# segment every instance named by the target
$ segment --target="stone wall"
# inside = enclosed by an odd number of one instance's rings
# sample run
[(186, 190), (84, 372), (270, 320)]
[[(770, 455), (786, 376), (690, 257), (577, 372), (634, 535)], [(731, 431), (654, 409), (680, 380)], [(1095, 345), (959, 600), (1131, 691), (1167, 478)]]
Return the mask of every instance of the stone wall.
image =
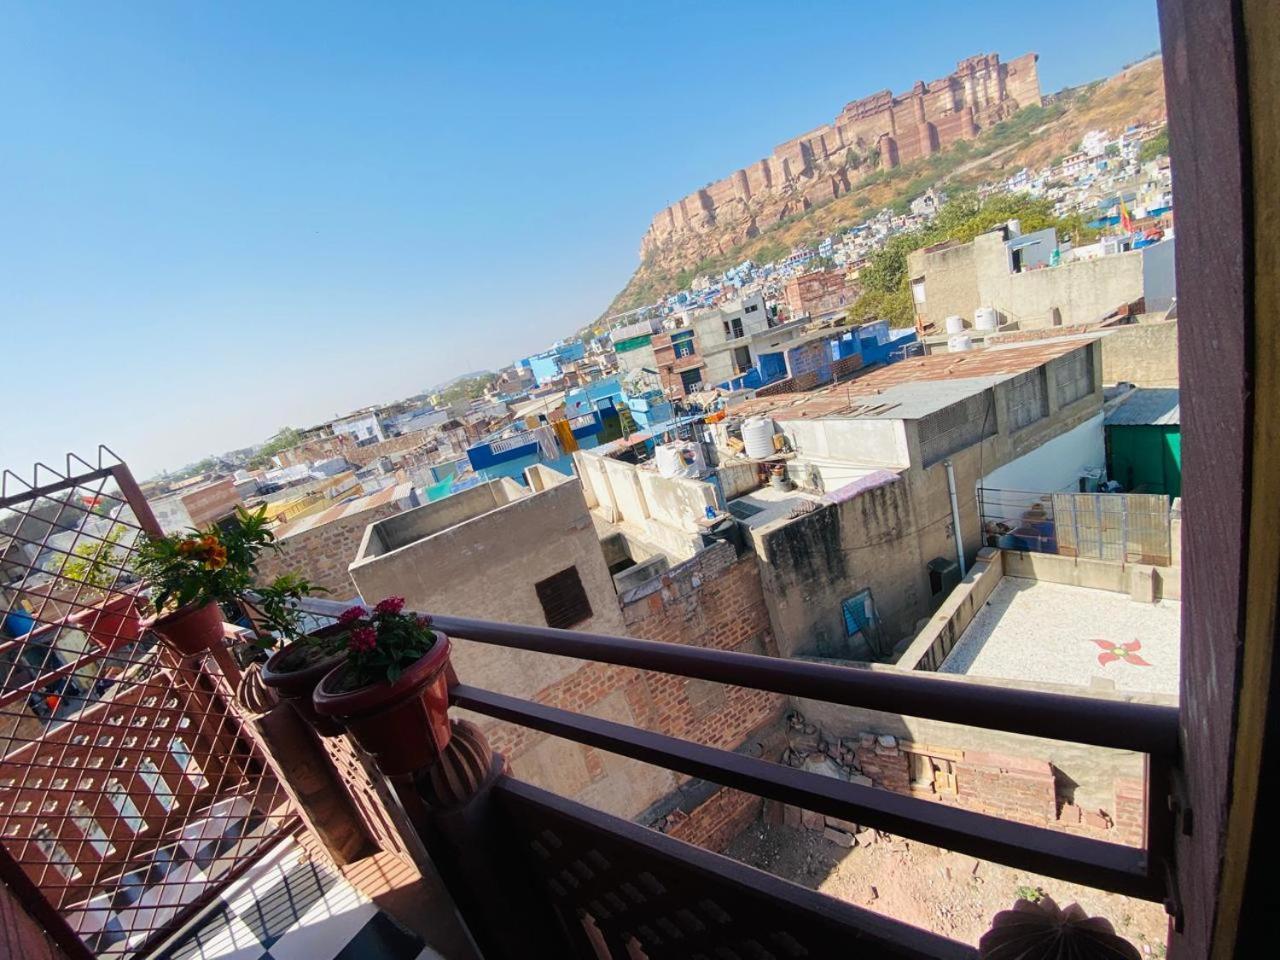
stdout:
[(1116, 328), (1101, 339), (1102, 370), (1104, 383), (1130, 382), (1143, 387), (1177, 387), (1179, 383), (1179, 362), (1177, 320), (1163, 322), (1131, 324)]

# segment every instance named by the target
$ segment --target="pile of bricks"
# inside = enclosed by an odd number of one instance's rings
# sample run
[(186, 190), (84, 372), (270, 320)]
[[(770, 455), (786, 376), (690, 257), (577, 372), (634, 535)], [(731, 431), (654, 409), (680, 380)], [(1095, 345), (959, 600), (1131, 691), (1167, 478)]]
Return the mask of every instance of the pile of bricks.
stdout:
[[(1112, 811), (1082, 807), (1059, 796), (1057, 776), (1047, 761), (972, 750), (929, 748), (899, 740), (894, 736), (865, 730), (854, 737), (831, 737), (797, 711), (787, 716), (787, 747), (781, 759), (792, 767), (906, 795), (919, 796), (998, 817), (1136, 846), (1144, 840), (1145, 786), (1139, 779), (1117, 779), (1116, 783)], [(918, 753), (927, 758), (932, 753), (945, 753), (949, 759), (951, 790), (928, 782), (912, 784), (911, 754)], [(845, 830), (852, 837), (859, 833), (812, 812), (787, 809), (784, 822), (817, 831)], [(828, 838), (847, 847), (852, 844), (829, 833)]]

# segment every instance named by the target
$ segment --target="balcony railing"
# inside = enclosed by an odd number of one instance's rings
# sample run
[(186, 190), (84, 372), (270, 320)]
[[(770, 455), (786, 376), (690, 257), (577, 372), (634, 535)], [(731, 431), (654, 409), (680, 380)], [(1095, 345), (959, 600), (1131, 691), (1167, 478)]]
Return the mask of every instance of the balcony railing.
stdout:
[[(769, 799), (1016, 868), (1176, 907), (1171, 897), (1173, 816), (1169, 801), (1178, 743), (1178, 710), (1169, 707), (969, 684), (960, 679), (889, 673), (667, 643), (435, 615), (433, 625), (449, 636), (496, 646), (616, 665), (927, 719), (1146, 754), (1147, 788), (1143, 847), (1136, 848), (1065, 833), (837, 779), (473, 686), (463, 677), (451, 687), (451, 705)], [(657, 877), (655, 891), (687, 888), (698, 925), (708, 921), (698, 910), (697, 892), (715, 890), (718, 908), (745, 927), (779, 925), (813, 956), (824, 956), (843, 937), (877, 945), (868, 956), (973, 956), (968, 947), (847, 904), (842, 904), (502, 775), (495, 785), (505, 820), (486, 829), (514, 831), (536, 855), (519, 869), (540, 876), (549, 906), (574, 931), (583, 926), (587, 946), (560, 955), (594, 957), (691, 956), (665, 948), (649, 905), (627, 901), (628, 885)], [(742, 931), (723, 931), (722, 936), (697, 939), (698, 946), (741, 944)], [(450, 882), (459, 905), (470, 901), (464, 877)], [(309, 608), (335, 616), (342, 605), (315, 601)], [(650, 897), (676, 912), (675, 900), (656, 891)], [(631, 879), (619, 878), (616, 857), (626, 860)], [(622, 892), (612, 901), (601, 892), (615, 882)], [(483, 909), (475, 908), (468, 922), (484, 924)], [(494, 956), (508, 955), (496, 944)]]

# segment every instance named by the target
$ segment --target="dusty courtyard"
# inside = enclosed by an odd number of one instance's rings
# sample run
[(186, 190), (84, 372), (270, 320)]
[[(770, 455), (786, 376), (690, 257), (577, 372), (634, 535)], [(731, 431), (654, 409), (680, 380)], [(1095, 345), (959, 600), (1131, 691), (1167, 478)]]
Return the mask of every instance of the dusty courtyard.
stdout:
[(724, 852), (730, 857), (828, 895), (975, 946), (997, 912), (1010, 908), (1017, 898), (1038, 891), (1053, 898), (1061, 907), (1076, 901), (1091, 915), (1103, 916), (1146, 957), (1164, 957), (1168, 921), (1161, 906), (1021, 871), (942, 849), (866, 830), (857, 835), (857, 845), (850, 850), (813, 831), (757, 822), (737, 837)]

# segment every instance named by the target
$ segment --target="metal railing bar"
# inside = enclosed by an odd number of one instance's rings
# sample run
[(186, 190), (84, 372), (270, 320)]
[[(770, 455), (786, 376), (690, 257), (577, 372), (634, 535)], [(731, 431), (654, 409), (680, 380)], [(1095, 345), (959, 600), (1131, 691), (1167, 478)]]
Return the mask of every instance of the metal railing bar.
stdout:
[(922, 799), (802, 771), (774, 763), (464, 685), (451, 688), (450, 701), (459, 707), (751, 793), (940, 847), (1068, 881), (1151, 900), (1162, 900), (1163, 892), (1148, 871), (1146, 851), (1014, 822)]
[(448, 616), (432, 616), (433, 625), (450, 636), (500, 646), (633, 667), (840, 704), (1044, 738), (1171, 757), (1176, 755), (1178, 744), (1178, 708), (983, 685), (913, 672), (874, 671), (828, 664), (543, 627), (524, 626)]
[(751, 899), (769, 901), (773, 909), (779, 905), (801, 917), (834, 922), (849, 930), (848, 957), (910, 957), (933, 960), (975, 960), (977, 953), (972, 947), (890, 917), (785, 880), (764, 871), (597, 810), (507, 776), (494, 789), (501, 803), (519, 816), (519, 807), (531, 808), (554, 823), (567, 821), (597, 834), (605, 834), (622, 846), (641, 851), (646, 859), (654, 858), (683, 872), (690, 871), (709, 880), (730, 884)]
[[(106, 467), (72, 477), (68, 477), (54, 482), (36, 486), (30, 486), (21, 492), (0, 497), (0, 509), (11, 508), (15, 505), (37, 499), (48, 497), (55, 493), (85, 485), (90, 482), (114, 476), (116, 468)], [(25, 485), (25, 481), (6, 471), (10, 475)]]

